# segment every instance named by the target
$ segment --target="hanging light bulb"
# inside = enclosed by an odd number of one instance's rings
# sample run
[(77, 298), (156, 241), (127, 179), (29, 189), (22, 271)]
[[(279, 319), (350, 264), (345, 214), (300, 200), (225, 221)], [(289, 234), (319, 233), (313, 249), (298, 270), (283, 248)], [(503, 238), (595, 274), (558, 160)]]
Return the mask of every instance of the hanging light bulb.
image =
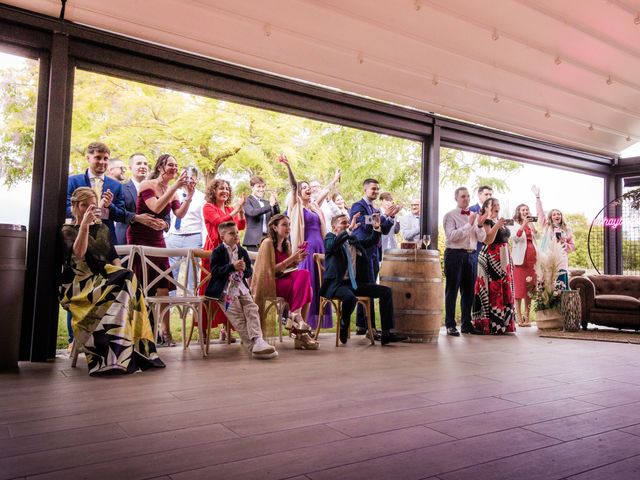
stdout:
[(594, 124), (590, 123), (588, 129), (591, 131), (595, 130), (594, 129), (593, 125)]
[(555, 58), (554, 62), (556, 65), (560, 65), (562, 62), (561, 57), (560, 59), (559, 55)]
[(498, 32), (496, 29), (494, 29), (492, 35), (492, 40), (497, 41), (500, 37), (499, 33)]
[(613, 81), (611, 77), (612, 76), (608, 76), (607, 81), (606, 79), (606, 84), (608, 85), (612, 85), (613, 83)]
[(547, 119), (551, 117), (551, 115), (549, 111), (547, 110), (544, 115), (545, 115), (545, 119), (546, 117)]
[(363, 64), (364, 62), (364, 56), (362, 52), (359, 52), (357, 57), (358, 63)]
[(439, 83), (438, 78), (435, 76), (433, 76), (432, 80), (432, 84), (435, 86), (437, 86)]
[(636, 25), (640, 25), (640, 13), (639, 13), (635, 16), (634, 20), (634, 24)]
[(499, 103), (500, 101), (500, 99), (497, 94), (495, 96), (494, 94), (493, 101), (495, 103)]
[(627, 135), (626, 140), (628, 142), (632, 141), (631, 140), (631, 139), (630, 135)]
[(271, 35), (271, 25), (267, 23), (268, 24), (265, 24), (263, 28), (265, 36), (268, 37), (272, 36)]
[(416, 12), (417, 11), (421, 10), (422, 4), (421, 5), (421, 0), (415, 0), (414, 2)]

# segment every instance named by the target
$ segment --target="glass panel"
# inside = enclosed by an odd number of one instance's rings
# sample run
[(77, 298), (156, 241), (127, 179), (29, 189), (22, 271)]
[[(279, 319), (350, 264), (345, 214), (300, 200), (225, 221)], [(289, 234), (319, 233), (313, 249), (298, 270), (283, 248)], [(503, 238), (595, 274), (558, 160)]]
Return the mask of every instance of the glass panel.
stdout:
[(31, 194), (31, 179), (33, 167), (33, 153), (35, 134), (39, 61), (1, 52), (3, 47), (0, 46), (0, 206), (0, 223), (16, 224), (28, 226)]
[(620, 200), (621, 204), (621, 215), (620, 219), (622, 231), (622, 273), (625, 275), (640, 275), (640, 187), (636, 186), (626, 186), (623, 190), (623, 195)]

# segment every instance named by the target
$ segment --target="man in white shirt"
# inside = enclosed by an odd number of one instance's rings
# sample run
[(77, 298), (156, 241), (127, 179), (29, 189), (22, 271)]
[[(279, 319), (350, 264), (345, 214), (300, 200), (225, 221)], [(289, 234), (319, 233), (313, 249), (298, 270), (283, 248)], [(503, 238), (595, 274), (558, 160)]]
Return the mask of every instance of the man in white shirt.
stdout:
[(411, 242), (420, 242), (420, 199), (415, 198), (411, 200), (411, 212), (400, 219), (400, 230), (404, 241)]
[[(168, 233), (165, 236), (165, 241), (167, 248), (202, 248), (204, 239), (202, 234), (203, 228), (202, 208), (206, 202), (204, 194), (196, 189), (193, 195), (192, 200), (186, 215), (182, 218), (177, 218), (171, 210), (170, 215), (170, 225)], [(178, 189), (176, 193), (181, 204), (187, 197), (187, 191), (184, 189)], [(195, 280), (192, 269), (190, 268), (188, 282), (189, 287), (195, 290)], [(190, 167), (189, 170), (192, 180), (197, 183), (198, 175), (198, 170), (194, 167)], [(180, 267), (176, 266), (173, 270), (173, 274), (174, 278), (178, 279)], [(172, 267), (181, 257), (169, 257), (170, 264)]]
[(476, 334), (481, 332), (476, 331), (471, 322), (471, 310), (473, 302), (477, 263), (477, 243), (485, 240), (487, 234), (482, 226), (488, 214), (480, 215), (469, 211), (470, 195), (466, 187), (459, 187), (455, 191), (456, 208), (445, 214), (443, 221), (446, 240), (446, 247), (444, 255), (444, 271), (446, 279), (445, 294), (445, 323), (448, 335), (455, 336), (460, 335), (456, 327), (455, 314), (458, 291), (461, 295), (461, 329), (462, 333)]

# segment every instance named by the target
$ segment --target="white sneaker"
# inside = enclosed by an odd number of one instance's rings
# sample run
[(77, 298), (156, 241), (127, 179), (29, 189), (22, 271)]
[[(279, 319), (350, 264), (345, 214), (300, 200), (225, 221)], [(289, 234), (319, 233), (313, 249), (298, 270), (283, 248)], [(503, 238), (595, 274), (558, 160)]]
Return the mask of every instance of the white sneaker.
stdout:
[(253, 358), (267, 359), (274, 358), (278, 356), (278, 354), (274, 346), (268, 344), (263, 338), (257, 338), (255, 341), (251, 351)]

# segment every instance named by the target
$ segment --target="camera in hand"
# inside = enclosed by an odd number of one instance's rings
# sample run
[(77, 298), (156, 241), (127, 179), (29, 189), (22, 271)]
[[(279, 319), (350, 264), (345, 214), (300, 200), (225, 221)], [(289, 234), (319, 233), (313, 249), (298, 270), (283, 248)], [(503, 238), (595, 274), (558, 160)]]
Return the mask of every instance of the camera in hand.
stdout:
[(538, 217), (536, 216), (528, 216), (527, 219), (529, 222), (536, 222), (538, 221)]
[(504, 225), (507, 226), (513, 226), (514, 224), (514, 220), (512, 219), (504, 219)]
[(560, 240), (562, 236), (562, 232), (560, 231), (555, 231), (555, 236), (558, 241)]

